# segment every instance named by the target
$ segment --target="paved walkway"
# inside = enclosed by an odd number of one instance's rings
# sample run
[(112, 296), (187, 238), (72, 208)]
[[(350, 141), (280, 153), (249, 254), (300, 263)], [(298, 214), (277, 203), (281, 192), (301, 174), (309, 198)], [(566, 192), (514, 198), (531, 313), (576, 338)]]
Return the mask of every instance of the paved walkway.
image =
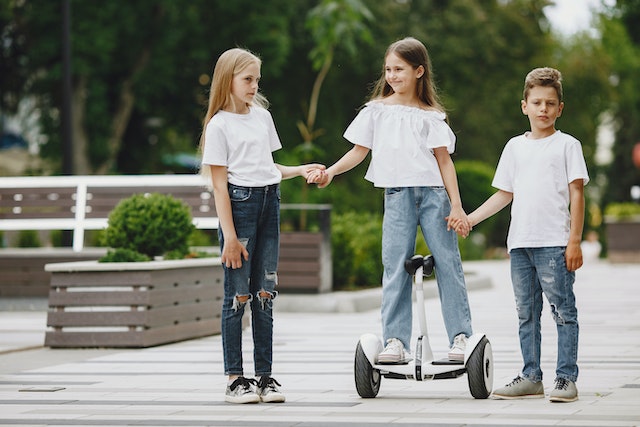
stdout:
[[(0, 311), (0, 425), (24, 426), (290, 426), (311, 427), (332, 425), (350, 427), (391, 425), (414, 426), (640, 426), (640, 265), (611, 265), (605, 262), (586, 266), (579, 270), (576, 289), (581, 327), (579, 401), (567, 404), (551, 403), (545, 399), (510, 401), (472, 399), (465, 375), (457, 379), (418, 383), (411, 381), (384, 379), (377, 398), (361, 399), (355, 391), (353, 376), (353, 356), (358, 337), (365, 332), (380, 333), (379, 309), (361, 301), (355, 295), (363, 295), (363, 301), (372, 301), (372, 292), (346, 296), (339, 293), (332, 304), (329, 296), (311, 296), (294, 300), (283, 298), (275, 317), (274, 376), (282, 385), (288, 401), (283, 404), (232, 405), (223, 401), (226, 379), (223, 374), (220, 336), (215, 336), (141, 350), (104, 349), (58, 350), (42, 348), (46, 315), (43, 311)], [(491, 277), (492, 287), (480, 286), (469, 292), (475, 330), (486, 332), (493, 346), (495, 388), (515, 377), (521, 367), (515, 310), (506, 261), (465, 262), (465, 271)], [(547, 392), (553, 383), (555, 363), (555, 325), (546, 306), (543, 316), (543, 367)], [(447, 344), (437, 298), (426, 299), (430, 337), (436, 357), (444, 356)], [(252, 373), (249, 333), (246, 333), (245, 366), (248, 374)]]

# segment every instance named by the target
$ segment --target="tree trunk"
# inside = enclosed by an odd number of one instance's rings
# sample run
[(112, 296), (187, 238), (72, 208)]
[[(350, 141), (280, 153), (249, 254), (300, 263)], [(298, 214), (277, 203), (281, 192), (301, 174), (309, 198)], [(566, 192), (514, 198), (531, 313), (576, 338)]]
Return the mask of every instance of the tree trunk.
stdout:
[(72, 97), (72, 129), (74, 173), (80, 175), (89, 175), (92, 171), (88, 151), (88, 139), (86, 129), (84, 125), (86, 106), (87, 84), (87, 80), (86, 76), (80, 76), (77, 84), (74, 89)]
[(122, 145), (122, 139), (128, 125), (135, 102), (134, 82), (135, 78), (147, 65), (150, 59), (151, 53), (151, 46), (146, 46), (135, 64), (129, 77), (123, 81), (118, 106), (111, 121), (111, 134), (108, 140), (108, 147), (109, 157), (96, 170), (97, 174), (106, 174), (112, 169), (116, 162), (116, 159)]

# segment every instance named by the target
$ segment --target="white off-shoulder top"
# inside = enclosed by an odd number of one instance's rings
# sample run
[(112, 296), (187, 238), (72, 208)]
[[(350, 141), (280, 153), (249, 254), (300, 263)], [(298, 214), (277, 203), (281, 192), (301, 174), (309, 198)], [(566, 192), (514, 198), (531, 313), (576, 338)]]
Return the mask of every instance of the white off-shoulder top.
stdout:
[(444, 186), (443, 180), (432, 149), (445, 146), (450, 154), (454, 152), (456, 139), (453, 132), (445, 121), (446, 116), (444, 112), (400, 105), (389, 105), (377, 100), (366, 104), (345, 131), (344, 136), (350, 142), (370, 149), (372, 157), (365, 178), (378, 187), (386, 188), (397, 187)]

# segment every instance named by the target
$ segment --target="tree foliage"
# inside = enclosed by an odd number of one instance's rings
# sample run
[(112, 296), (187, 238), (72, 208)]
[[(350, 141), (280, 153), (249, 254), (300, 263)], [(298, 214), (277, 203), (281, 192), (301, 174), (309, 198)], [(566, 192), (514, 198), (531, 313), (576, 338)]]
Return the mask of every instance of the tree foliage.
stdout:
[[(630, 148), (639, 138), (640, 114), (638, 1), (618, 0), (602, 18), (597, 36), (587, 32), (566, 40), (553, 33), (543, 11), (553, 0), (402, 0), (235, 1), (113, 0), (99, 3), (71, 0), (71, 42), (73, 85), (73, 127), (76, 173), (138, 173), (193, 172), (189, 167), (177, 168), (164, 163), (165, 156), (184, 152), (196, 154), (212, 70), (218, 55), (230, 47), (243, 46), (263, 59), (261, 89), (271, 102), (271, 108), (284, 148), (275, 153), (276, 160), (287, 165), (311, 160), (331, 164), (351, 147), (341, 134), (370, 94), (371, 84), (381, 75), (384, 52), (389, 43), (409, 35), (424, 41), (431, 55), (436, 82), (458, 141), (454, 160), (481, 161), (493, 169), (507, 139), (529, 128), (520, 106), (524, 76), (534, 67), (554, 66), (563, 72), (566, 107), (557, 127), (582, 141), (592, 178), (601, 173), (595, 166), (597, 130), (604, 111), (615, 116), (617, 127), (614, 161), (606, 175), (611, 185), (604, 195), (614, 201), (628, 198), (628, 186), (638, 182), (638, 171), (631, 166)], [(60, 119), (62, 62), (61, 57), (61, 0), (0, 0), (0, 110), (5, 114), (17, 111), (20, 100), (33, 99), (45, 140), (40, 153), (60, 171)], [(307, 201), (332, 203), (336, 211), (382, 211), (382, 194), (363, 178), (368, 161), (336, 179), (328, 190), (310, 189)], [(283, 203), (304, 201), (299, 180), (283, 181)], [(310, 152), (296, 149), (311, 139), (300, 133), (302, 120), (317, 149)], [(320, 74), (322, 90), (314, 90)], [(308, 115), (313, 105), (313, 121)]]
[(607, 171), (608, 185), (603, 197), (603, 204), (614, 202), (631, 201), (630, 190), (633, 185), (640, 185), (640, 170), (634, 167), (632, 160), (632, 151), (635, 144), (640, 143), (640, 67), (640, 28), (638, 24), (640, 20), (640, 3), (636, 0), (618, 0), (615, 6), (611, 7), (601, 23), (602, 27), (602, 51), (606, 52), (611, 65), (611, 81), (614, 87), (612, 103), (610, 107), (615, 126), (615, 143), (613, 147), (613, 159)]

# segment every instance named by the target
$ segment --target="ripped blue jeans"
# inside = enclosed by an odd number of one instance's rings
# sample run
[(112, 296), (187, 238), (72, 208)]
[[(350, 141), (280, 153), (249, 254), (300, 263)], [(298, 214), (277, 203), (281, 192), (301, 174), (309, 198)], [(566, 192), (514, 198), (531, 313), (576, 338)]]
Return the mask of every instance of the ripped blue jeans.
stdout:
[(567, 270), (565, 258), (565, 247), (544, 247), (540, 248), (522, 248), (512, 249), (510, 253), (511, 263), (511, 274), (519, 323), (519, 336), (524, 365), (521, 376), (535, 382), (542, 381), (543, 373), (540, 366), (541, 332), (541, 317), (544, 293), (550, 306), (552, 316), (557, 326), (557, 351), (556, 378), (562, 378), (576, 382), (578, 375), (578, 367), (577, 362), (579, 329), (576, 302), (573, 286), (576, 274)]
[[(244, 187), (228, 184), (233, 218), (238, 239), (245, 245), (249, 254), (248, 262), (243, 260), (242, 268), (234, 269), (224, 266), (224, 294), (221, 324), (225, 375), (243, 375), (242, 340), (242, 319), (246, 305), (250, 303), (253, 340), (254, 367), (256, 376), (271, 375), (273, 334), (273, 300), (278, 295), (275, 289), (277, 282), (277, 267), (279, 251), (280, 215), (280, 192), (278, 184), (262, 187)], [(220, 249), (224, 248), (224, 236), (219, 228)], [(239, 302), (238, 297), (248, 298), (246, 302)]]

